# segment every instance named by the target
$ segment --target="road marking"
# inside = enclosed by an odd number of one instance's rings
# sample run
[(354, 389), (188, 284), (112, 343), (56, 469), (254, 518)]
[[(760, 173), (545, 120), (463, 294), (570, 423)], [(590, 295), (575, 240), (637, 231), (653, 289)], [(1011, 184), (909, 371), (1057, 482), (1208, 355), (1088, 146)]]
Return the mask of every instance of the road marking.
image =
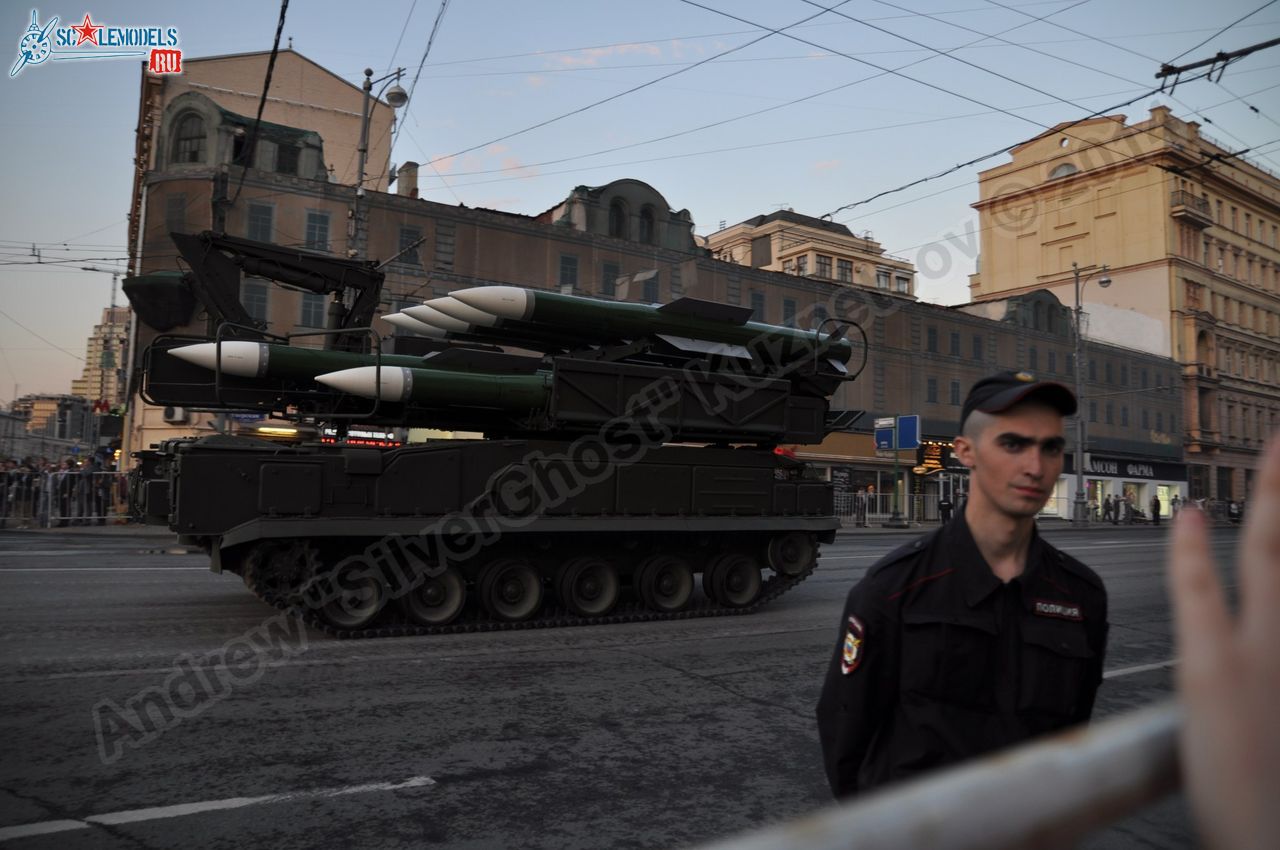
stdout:
[(0, 828), (0, 841), (37, 835), (90, 828), (95, 824), (116, 825), (187, 816), (206, 812), (227, 810), (257, 805), (263, 805), (382, 791), (390, 791), (435, 785), (435, 780), (426, 776), (417, 776), (401, 782), (370, 784), (268, 795), (257, 797), (239, 797), (122, 811), (89, 816), (81, 820), (55, 820)]
[(1114, 669), (1103, 673), (1103, 679), (1113, 678), (1172, 667), (1178, 665), (1178, 659), (1174, 658), (1165, 661)]

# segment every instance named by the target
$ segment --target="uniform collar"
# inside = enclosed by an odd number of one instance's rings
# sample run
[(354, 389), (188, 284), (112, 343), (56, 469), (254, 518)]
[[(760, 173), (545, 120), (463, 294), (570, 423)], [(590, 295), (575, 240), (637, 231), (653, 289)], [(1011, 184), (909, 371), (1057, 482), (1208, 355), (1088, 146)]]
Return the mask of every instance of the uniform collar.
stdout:
[[(978, 547), (962, 510), (945, 527), (943, 538), (945, 547), (951, 554), (950, 559), (957, 567), (961, 580), (965, 603), (971, 608), (979, 605), (992, 593), (1004, 584), (994, 573)], [(1015, 581), (1024, 589), (1038, 576), (1043, 555), (1043, 542), (1034, 526), (1028, 550), (1026, 565), (1023, 572)]]

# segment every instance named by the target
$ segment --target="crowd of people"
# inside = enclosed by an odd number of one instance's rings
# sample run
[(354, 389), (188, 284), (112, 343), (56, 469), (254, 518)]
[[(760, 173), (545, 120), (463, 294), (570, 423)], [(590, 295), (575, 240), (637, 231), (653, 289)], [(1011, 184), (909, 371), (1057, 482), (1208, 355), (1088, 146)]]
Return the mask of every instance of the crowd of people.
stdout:
[(103, 524), (114, 512), (114, 506), (121, 497), (119, 476), (115, 475), (110, 456), (98, 453), (81, 458), (70, 456), (55, 460), (42, 456), (0, 459), (0, 528), (65, 527), (71, 525)]

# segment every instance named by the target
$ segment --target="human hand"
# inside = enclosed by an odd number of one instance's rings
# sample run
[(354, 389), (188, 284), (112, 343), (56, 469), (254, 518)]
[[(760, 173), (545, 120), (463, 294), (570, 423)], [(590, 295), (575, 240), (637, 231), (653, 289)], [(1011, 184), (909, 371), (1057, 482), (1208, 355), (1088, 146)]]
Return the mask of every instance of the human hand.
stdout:
[(1280, 697), (1280, 437), (1273, 437), (1265, 450), (1237, 559), (1240, 588), (1239, 617), (1231, 617), (1210, 551), (1205, 516), (1198, 510), (1181, 510), (1175, 526), (1168, 566), (1168, 580), (1173, 603), (1178, 654), (1177, 685), (1185, 713), (1179, 744), (1186, 790), (1205, 844), (1218, 850), (1280, 848), (1280, 729), (1275, 706)]

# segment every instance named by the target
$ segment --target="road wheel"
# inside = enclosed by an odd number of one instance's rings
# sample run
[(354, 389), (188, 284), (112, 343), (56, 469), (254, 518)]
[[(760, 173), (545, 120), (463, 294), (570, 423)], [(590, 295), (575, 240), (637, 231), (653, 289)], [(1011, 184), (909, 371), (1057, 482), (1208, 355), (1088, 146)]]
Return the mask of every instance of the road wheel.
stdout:
[(338, 563), (324, 584), (327, 594), (318, 607), (318, 614), (334, 627), (344, 629), (360, 629), (370, 624), (382, 610), (388, 598), (387, 587), (380, 575), (359, 559), (352, 559)]
[(748, 606), (756, 600), (762, 586), (759, 563), (753, 558), (743, 554), (725, 554), (714, 559), (703, 579), (704, 590), (717, 604), (732, 608), (739, 608)]
[(687, 561), (673, 555), (658, 555), (647, 559), (641, 564), (636, 574), (637, 590), (646, 607), (662, 613), (670, 613), (682, 610), (688, 605), (692, 597), (695, 584), (692, 571)]
[(480, 575), (479, 586), (480, 601), (491, 617), (497, 620), (512, 622), (523, 621), (533, 616), (540, 608), (543, 596), (541, 579), (532, 565), (522, 559), (504, 558), (491, 562), (483, 568)]
[(767, 553), (768, 565), (777, 573), (791, 577), (799, 576), (812, 565), (817, 553), (817, 546), (812, 536), (802, 532), (791, 532), (773, 537), (768, 544)]
[(609, 562), (597, 557), (583, 556), (568, 561), (561, 569), (557, 579), (558, 595), (562, 604), (572, 612), (585, 617), (603, 616), (612, 610), (618, 599), (620, 583), (616, 568)]
[(455, 567), (450, 566), (442, 569), (432, 568), (423, 576), (422, 581), (400, 600), (400, 608), (409, 620), (421, 626), (442, 626), (454, 621), (464, 609), (466, 598), (466, 583), (460, 571)]

